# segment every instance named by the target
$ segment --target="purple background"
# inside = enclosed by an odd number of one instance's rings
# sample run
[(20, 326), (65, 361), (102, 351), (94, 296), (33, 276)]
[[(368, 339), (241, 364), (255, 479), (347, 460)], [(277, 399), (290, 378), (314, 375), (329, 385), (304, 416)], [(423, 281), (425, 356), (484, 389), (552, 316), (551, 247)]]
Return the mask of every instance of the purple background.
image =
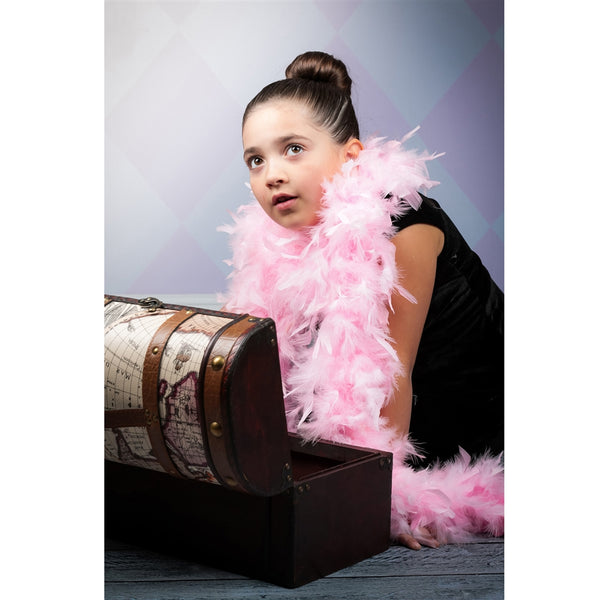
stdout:
[(503, 2), (494, 0), (298, 1), (285, 2), (163, 2), (107, 1), (106, 6), (106, 122), (105, 293), (129, 295), (215, 293), (225, 290), (228, 268), (223, 262), (230, 254), (227, 237), (215, 229), (230, 219), (228, 212), (249, 201), (246, 170), (241, 159), (240, 120), (245, 105), (262, 86), (282, 77), (286, 66), (295, 56), (307, 50), (326, 50), (346, 62), (354, 82), (354, 100), (364, 140), (372, 134), (399, 138), (419, 124), (421, 128), (410, 144), (446, 155), (431, 164), (430, 174), (442, 184), (429, 193), (446, 209), (502, 288), (504, 283), (504, 239)]

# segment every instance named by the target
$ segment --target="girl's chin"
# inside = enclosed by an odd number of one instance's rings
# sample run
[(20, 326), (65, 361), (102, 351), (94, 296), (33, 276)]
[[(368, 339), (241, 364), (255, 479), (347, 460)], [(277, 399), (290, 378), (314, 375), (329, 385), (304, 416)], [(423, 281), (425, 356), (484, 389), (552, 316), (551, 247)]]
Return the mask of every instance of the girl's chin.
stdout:
[(286, 229), (297, 231), (312, 227), (319, 222), (317, 215), (303, 215), (296, 213), (283, 214), (277, 213), (268, 215), (274, 222)]
[[(293, 230), (300, 230), (309, 228), (319, 223), (319, 214), (311, 210), (305, 210), (307, 207), (299, 205), (296, 199), (273, 206), (265, 206), (264, 202), (261, 205), (264, 211), (271, 220), (275, 223), (286, 229)], [(283, 207), (289, 203), (290, 207)]]
[(279, 219), (279, 220), (274, 221), (286, 229), (294, 231), (302, 231), (310, 228), (314, 226), (318, 223), (318, 219), (306, 220), (287, 220), (289, 221)]

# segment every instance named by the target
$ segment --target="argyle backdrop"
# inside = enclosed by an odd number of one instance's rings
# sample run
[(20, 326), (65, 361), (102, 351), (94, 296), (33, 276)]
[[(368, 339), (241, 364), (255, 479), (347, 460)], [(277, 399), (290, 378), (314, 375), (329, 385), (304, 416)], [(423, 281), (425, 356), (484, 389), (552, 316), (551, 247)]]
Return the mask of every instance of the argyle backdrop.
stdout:
[(395, 0), (163, 1), (107, 0), (105, 4), (105, 157), (105, 292), (120, 295), (209, 294), (224, 291), (229, 270), (223, 261), (230, 256), (227, 235), (217, 232), (217, 226), (230, 221), (229, 211), (250, 200), (245, 167), (241, 158), (240, 122), (245, 105), (264, 85), (283, 77), (285, 67), (297, 55), (308, 50), (324, 50), (344, 60), (354, 82), (354, 99), (363, 139), (375, 134), (397, 139), (416, 126), (422, 127), (411, 143), (414, 147), (447, 154), (430, 164), (430, 175), (442, 184), (430, 193), (442, 204), (497, 281), (503, 287), (504, 220), (503, 187), (504, 126), (503, 121), (503, 0)]

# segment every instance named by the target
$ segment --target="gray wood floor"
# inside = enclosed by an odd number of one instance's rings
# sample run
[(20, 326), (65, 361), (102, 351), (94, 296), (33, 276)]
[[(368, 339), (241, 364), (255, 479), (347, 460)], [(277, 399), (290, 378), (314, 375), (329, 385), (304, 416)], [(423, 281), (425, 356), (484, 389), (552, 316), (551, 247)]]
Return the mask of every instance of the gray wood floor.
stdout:
[(378, 599), (418, 600), (457, 599), (494, 600), (504, 598), (504, 539), (486, 539), (474, 543), (445, 546), (437, 550), (425, 548), (417, 552), (394, 546), (385, 552), (327, 577), (293, 590), (283, 588), (184, 560), (107, 539), (105, 557), (105, 600), (195, 600), (212, 599), (235, 600), (270, 599), (307, 599), (311, 598), (355, 600)]

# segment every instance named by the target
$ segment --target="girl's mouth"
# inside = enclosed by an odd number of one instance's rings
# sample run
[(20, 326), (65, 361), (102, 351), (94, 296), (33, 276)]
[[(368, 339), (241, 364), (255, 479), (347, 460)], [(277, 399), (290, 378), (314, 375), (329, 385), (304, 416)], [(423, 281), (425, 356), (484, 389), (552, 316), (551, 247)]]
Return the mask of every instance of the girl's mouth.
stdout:
[(280, 194), (273, 197), (272, 202), (273, 206), (277, 207), (277, 209), (281, 210), (285, 210), (291, 207), (295, 201), (297, 197), (284, 194)]

